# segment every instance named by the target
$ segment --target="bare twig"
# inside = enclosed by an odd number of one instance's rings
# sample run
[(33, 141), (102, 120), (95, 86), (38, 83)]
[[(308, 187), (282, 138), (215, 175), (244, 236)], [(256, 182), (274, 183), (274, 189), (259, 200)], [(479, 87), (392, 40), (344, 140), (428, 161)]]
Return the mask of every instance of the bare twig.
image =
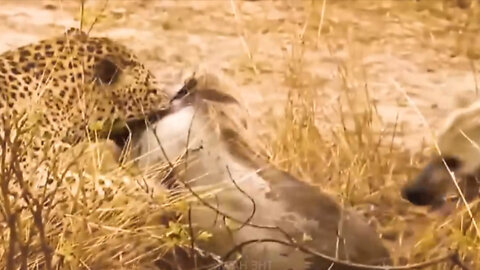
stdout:
[(246, 32), (245, 30), (241, 28), (241, 20), (236, 7), (235, 0), (230, 0), (230, 4), (231, 6), (232, 12), (234, 15), (235, 20), (237, 24), (237, 28), (238, 34), (245, 51), (246, 52), (251, 64), (252, 70), (253, 70), (255, 74), (259, 74), (258, 68), (257, 68), (253, 58), (253, 55), (250, 49), (246, 40)]
[(454, 252), (420, 263), (407, 265), (403, 266), (386, 266), (370, 265), (354, 263), (336, 259), (332, 257), (312, 250), (304, 246), (276, 239), (266, 238), (264, 239), (255, 239), (243, 242), (239, 244), (229, 251), (222, 259), (222, 260), (226, 261), (236, 252), (240, 250), (245, 246), (257, 243), (276, 243), (298, 249), (310, 255), (324, 259), (336, 265), (346, 266), (350, 268), (361, 270), (361, 269), (378, 270), (406, 270), (421, 269), (449, 261), (465, 270), (472, 270), (466, 266), (458, 260), (458, 253)]
[(86, 0), (80, 0), (81, 6), (80, 22), (80, 31), (82, 31), (83, 30), (84, 18), (85, 1)]
[(326, 4), (327, 0), (323, 0), (322, 3), (321, 14), (318, 26), (317, 33), (316, 45), (317, 49), (319, 48), (319, 44), (321, 35), (321, 32), (323, 27), (325, 12), (326, 8)]
[(105, 0), (104, 5), (101, 10), (99, 14), (97, 15), (89, 28), (87, 32), (87, 35), (89, 35), (95, 24), (98, 22), (100, 15), (104, 13), (108, 5), (109, 1), (110, 0)]
[(195, 237), (192, 224), (191, 221), (191, 212), (192, 210), (191, 205), (189, 205), (188, 210), (188, 224), (190, 239), (190, 252), (192, 257), (194, 257), (194, 261), (195, 269), (197, 269), (197, 259), (195, 253)]
[(230, 179), (235, 186), (237, 190), (238, 190), (249, 199), (252, 203), (252, 211), (249, 217), (243, 222), (239, 228), (238, 228), (234, 230), (239, 230), (241, 229), (249, 223), (253, 218), (256, 212), (256, 203), (254, 199), (242, 189), (240, 188), (234, 178), (232, 177), (231, 172), (228, 166), (226, 166), (226, 169)]

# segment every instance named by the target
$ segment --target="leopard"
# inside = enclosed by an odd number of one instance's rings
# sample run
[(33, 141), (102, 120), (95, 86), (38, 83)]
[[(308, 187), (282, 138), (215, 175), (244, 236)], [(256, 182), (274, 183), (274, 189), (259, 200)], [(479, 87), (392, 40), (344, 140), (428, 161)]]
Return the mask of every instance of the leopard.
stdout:
[[(114, 137), (130, 128), (132, 121), (138, 124), (149, 115), (156, 115), (170, 107), (169, 91), (158, 81), (154, 75), (128, 47), (110, 38), (91, 35), (77, 28), (70, 28), (61, 34), (9, 50), (0, 54), (0, 204), (2, 208), (0, 220), (0, 237), (4, 238), (15, 234), (20, 239), (34, 238), (25, 256), (41, 268), (56, 268), (49, 264), (65, 262), (55, 250), (62, 243), (59, 238), (68, 242), (76, 237), (69, 228), (65, 234), (62, 225), (71, 228), (70, 217), (91, 212), (92, 218), (97, 217), (95, 209), (117, 203), (125, 203), (127, 196), (113, 196), (121, 192), (135, 198), (135, 204), (142, 198), (153, 204), (131, 177), (117, 165), (118, 152), (108, 156), (108, 149), (117, 150)], [(20, 241), (9, 243), (7, 258), (17, 257), (21, 251)], [(112, 220), (102, 214), (100, 218), (106, 223)], [(29, 232), (29, 236), (22, 235), (22, 228)]]
[(116, 41), (106, 37), (91, 36), (79, 28), (69, 28), (62, 34), (4, 52), (0, 56), (0, 112), (2, 123), (0, 129), (5, 137), (6, 131), (12, 129), (12, 122), (20, 122), (22, 127), (30, 131), (25, 153), (22, 158), (22, 169), (26, 171), (31, 170), (28, 165), (39, 163), (49, 154), (54, 156), (94, 134), (96, 138), (107, 138), (115, 135), (115, 129), (127, 128), (129, 119), (140, 119), (150, 112), (161, 111), (169, 106), (168, 92), (161, 87), (153, 74), (130, 49)]

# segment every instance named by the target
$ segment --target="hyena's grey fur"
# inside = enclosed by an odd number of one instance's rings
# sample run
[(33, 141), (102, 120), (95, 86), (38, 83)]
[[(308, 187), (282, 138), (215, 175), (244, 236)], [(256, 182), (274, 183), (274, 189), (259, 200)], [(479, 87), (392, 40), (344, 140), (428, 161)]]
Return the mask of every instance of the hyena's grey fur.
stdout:
[[(154, 123), (152, 129), (141, 133), (134, 141), (138, 154), (140, 167), (146, 169), (150, 166), (159, 162), (175, 163), (178, 157), (183, 155), (185, 160), (174, 169), (174, 177), (186, 183), (199, 195), (206, 196), (201, 203), (194, 196), (190, 196), (192, 204), (190, 221), (196, 232), (206, 230), (212, 233), (212, 237), (207, 241), (198, 241), (198, 245), (205, 250), (224, 256), (238, 244), (259, 239), (268, 239), (285, 242), (289, 241), (280, 230), (256, 227), (251, 225), (242, 225), (230, 220), (204, 204), (206, 202), (234, 219), (261, 226), (280, 227), (302, 245), (321, 253), (344, 260), (367, 264), (391, 264), (389, 253), (376, 233), (360, 216), (350, 210), (344, 209), (329, 196), (318, 189), (301, 181), (271, 165), (251, 148), (251, 142), (245, 139), (239, 130), (248, 126), (242, 121), (234, 121), (242, 115), (229, 115), (229, 109), (240, 106), (236, 99), (217, 86), (206, 82), (212, 74), (196, 78), (192, 88), (180, 91), (173, 103), (171, 112)], [(241, 251), (240, 269), (267, 269), (271, 270), (290, 269), (302, 270), (311, 269), (329, 269), (331, 262), (280, 243), (270, 242), (259, 242), (246, 245)], [(333, 265), (331, 269), (357, 269), (347, 265)]]

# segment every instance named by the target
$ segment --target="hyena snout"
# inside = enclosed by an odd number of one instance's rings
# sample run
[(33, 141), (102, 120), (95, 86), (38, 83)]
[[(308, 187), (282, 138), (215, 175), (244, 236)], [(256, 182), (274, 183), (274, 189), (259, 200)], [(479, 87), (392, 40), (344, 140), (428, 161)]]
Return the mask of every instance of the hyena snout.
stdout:
[(401, 196), (412, 204), (420, 206), (433, 205), (441, 204), (443, 202), (446, 195), (452, 185), (451, 177), (442, 160), (435, 160), (429, 163), (412, 182), (411, 181), (404, 186), (401, 191)]
[(406, 199), (407, 200), (411, 203), (415, 205), (422, 206), (430, 205), (434, 203), (436, 201), (435, 194), (434, 194), (425, 187), (421, 185), (411, 185), (404, 187), (401, 192), (402, 198)]
[(479, 170), (474, 170), (471, 172), (463, 170), (461, 162), (454, 158), (437, 158), (428, 164), (413, 181), (406, 184), (402, 189), (401, 193), (402, 197), (415, 205), (424, 206), (428, 205), (433, 206), (441, 205), (445, 200), (448, 195), (454, 195), (458, 197), (460, 191), (466, 200), (470, 201), (478, 197), (480, 184), (479, 180), (480, 176)]

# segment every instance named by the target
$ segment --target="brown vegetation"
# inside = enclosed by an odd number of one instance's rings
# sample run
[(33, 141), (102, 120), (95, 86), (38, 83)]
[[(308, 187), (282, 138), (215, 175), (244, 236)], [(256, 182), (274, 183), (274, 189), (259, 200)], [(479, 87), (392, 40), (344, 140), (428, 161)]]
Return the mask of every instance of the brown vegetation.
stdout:
[[(411, 206), (400, 198), (400, 187), (416, 173), (425, 160), (425, 140), (431, 142), (433, 133), (444, 116), (456, 106), (453, 101), (458, 97), (473, 97), (477, 94), (478, 32), (478, 3), (474, 1), (257, 1), (226, 1), (125, 1), (87, 1), (83, 18), (86, 26), (98, 19), (91, 34), (104, 33), (123, 42), (137, 52), (166, 84), (178, 83), (177, 71), (203, 62), (221, 68), (239, 84), (259, 127), (258, 134), (272, 163), (336, 195), (338, 200), (368, 217), (390, 248), (396, 265), (407, 265), (431, 260), (458, 251), (458, 259), (474, 269), (480, 268), (479, 233), (475, 222), (462, 204), (450, 215), (431, 214), (425, 209)], [(103, 144), (86, 145), (88, 162), (69, 162), (59, 157), (53, 186), (32, 188), (23, 182), (23, 174), (15, 168), (23, 150), (17, 146), (23, 129), (20, 125), (14, 135), (1, 134), (2, 153), (11, 153), (2, 157), (0, 169), (0, 267), (10, 269), (33, 269), (37, 266), (53, 269), (58, 266), (67, 269), (145, 269), (165, 250), (176, 244), (188, 244), (188, 228), (173, 222), (168, 229), (161, 217), (167, 212), (186, 209), (185, 204), (166, 204), (162, 192), (143, 185), (142, 176), (127, 164), (116, 164), (118, 153)], [(63, 31), (65, 25), (78, 26), (79, 4), (73, 1), (26, 1), (22, 4), (8, 0), (0, 12), (3, 50)], [(450, 269), (453, 260), (444, 260), (428, 266), (432, 269)], [(472, 214), (478, 219), (478, 201), (471, 203)]]

